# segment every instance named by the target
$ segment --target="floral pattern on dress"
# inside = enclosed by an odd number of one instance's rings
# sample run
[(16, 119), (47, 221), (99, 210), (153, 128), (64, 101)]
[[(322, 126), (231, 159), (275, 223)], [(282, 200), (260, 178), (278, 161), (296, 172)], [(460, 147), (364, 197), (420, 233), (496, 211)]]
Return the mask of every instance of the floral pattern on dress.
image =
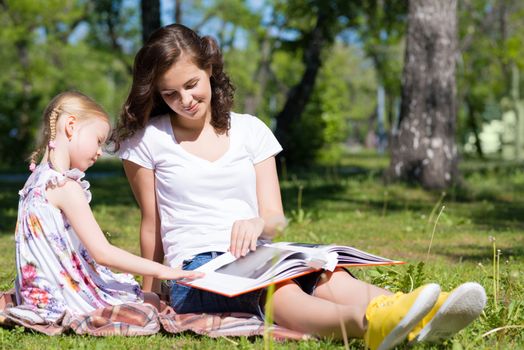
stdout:
[(37, 276), (35, 264), (29, 263), (22, 267), (21, 271), (24, 284), (29, 284), (33, 283)]
[(43, 230), (39, 220), (38, 217), (33, 214), (30, 214), (29, 217), (30, 231), (35, 237), (36, 238), (41, 234), (43, 233)]
[(139, 285), (130, 274), (116, 273), (105, 267), (97, 264), (83, 245), (65, 216), (47, 201), (46, 188), (63, 185), (68, 180), (77, 181), (83, 189), (87, 200), (92, 200), (88, 182), (83, 180), (84, 174), (76, 168), (62, 174), (54, 170), (47, 164), (41, 164), (32, 173), (23, 188), (19, 193), (20, 197), (17, 223), (15, 231), (17, 282), (17, 298), (20, 303), (37, 311), (43, 319), (56, 322), (66, 311), (75, 314), (84, 314), (101, 307), (129, 302), (143, 302), (143, 294)]

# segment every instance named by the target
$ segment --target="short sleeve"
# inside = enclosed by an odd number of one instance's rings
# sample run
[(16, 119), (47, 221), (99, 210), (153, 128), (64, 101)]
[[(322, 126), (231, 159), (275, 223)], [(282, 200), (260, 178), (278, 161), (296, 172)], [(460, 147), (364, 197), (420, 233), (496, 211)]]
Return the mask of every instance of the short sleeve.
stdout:
[(152, 158), (151, 153), (148, 147), (147, 136), (144, 129), (137, 132), (132, 136), (121, 143), (120, 148), (118, 152), (118, 157), (123, 160), (128, 160), (141, 166), (148, 169), (154, 169), (154, 163)]
[(256, 164), (261, 162), (266, 159), (275, 155), (282, 151), (282, 148), (275, 136), (266, 124), (256, 117), (252, 116), (247, 116), (249, 119), (249, 131), (247, 140), (248, 146), (247, 148), (252, 156), (253, 163)]

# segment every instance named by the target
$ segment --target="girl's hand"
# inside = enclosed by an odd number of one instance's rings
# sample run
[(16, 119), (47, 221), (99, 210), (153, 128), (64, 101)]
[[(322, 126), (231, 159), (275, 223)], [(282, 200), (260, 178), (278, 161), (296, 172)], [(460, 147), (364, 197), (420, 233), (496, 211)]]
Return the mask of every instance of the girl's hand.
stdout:
[(203, 277), (205, 273), (189, 270), (187, 271), (180, 268), (172, 268), (168, 266), (162, 265), (164, 267), (158, 272), (157, 279), (168, 280), (172, 280), (187, 279), (191, 280)]
[(263, 218), (258, 217), (247, 220), (241, 220), (235, 221), (232, 228), (230, 246), (229, 251), (237, 258), (241, 256), (245, 256), (250, 250), (255, 251), (258, 238), (262, 233), (265, 225)]

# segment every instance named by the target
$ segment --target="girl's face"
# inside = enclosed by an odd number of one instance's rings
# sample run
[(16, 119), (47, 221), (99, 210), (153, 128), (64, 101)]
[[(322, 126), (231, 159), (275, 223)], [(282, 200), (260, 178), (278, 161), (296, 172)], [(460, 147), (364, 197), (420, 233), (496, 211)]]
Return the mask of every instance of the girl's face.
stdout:
[(103, 119), (94, 117), (94, 118), (84, 121), (77, 121), (74, 126), (69, 145), (70, 168), (77, 168), (83, 172), (93, 165), (102, 153), (102, 146), (105, 142), (108, 136), (110, 129), (109, 123)]
[(210, 78), (211, 71), (201, 69), (197, 66), (186, 56), (182, 56), (159, 80), (157, 87), (159, 92), (166, 103), (179, 117), (196, 120), (210, 117), (211, 109), (210, 105), (212, 95), (211, 91)]

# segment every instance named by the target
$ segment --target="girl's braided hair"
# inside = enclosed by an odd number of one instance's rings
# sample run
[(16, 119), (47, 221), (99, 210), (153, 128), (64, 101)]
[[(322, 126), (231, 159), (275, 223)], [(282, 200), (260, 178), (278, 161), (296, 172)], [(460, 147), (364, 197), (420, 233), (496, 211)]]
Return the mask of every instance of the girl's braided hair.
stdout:
[(59, 94), (54, 97), (47, 106), (43, 114), (43, 121), (36, 149), (29, 155), (30, 169), (33, 170), (36, 164), (47, 151), (49, 159), (52, 163), (52, 151), (55, 146), (54, 142), (56, 137), (57, 129), (57, 123), (60, 117), (65, 114), (75, 116), (79, 121), (91, 118), (100, 118), (109, 122), (108, 116), (104, 109), (92, 99), (86, 95), (76, 91), (68, 91)]

